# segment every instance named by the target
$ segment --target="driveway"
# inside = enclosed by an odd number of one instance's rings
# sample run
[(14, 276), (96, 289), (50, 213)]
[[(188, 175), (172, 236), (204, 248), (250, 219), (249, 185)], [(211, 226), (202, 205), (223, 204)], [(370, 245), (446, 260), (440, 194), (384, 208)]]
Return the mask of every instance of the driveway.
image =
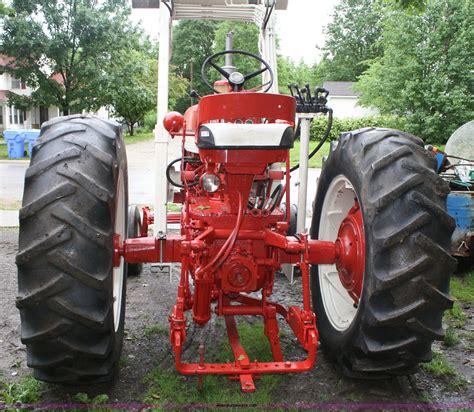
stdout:
[[(128, 145), (127, 150), (129, 181), (129, 203), (140, 205), (153, 205), (154, 199), (154, 191), (153, 187), (155, 158), (154, 151), (154, 140)], [(28, 161), (0, 160), (0, 227), (13, 227), (18, 226), (18, 212), (23, 194), (24, 182), (24, 175), (29, 163)], [(315, 195), (317, 182), (321, 169), (309, 169), (308, 177), (307, 211), (311, 211), (311, 205)], [(180, 156), (180, 139), (175, 139), (170, 142), (168, 154), (169, 162)], [(299, 171), (292, 172), (292, 181), (290, 189), (290, 195), (293, 203), (297, 203)]]

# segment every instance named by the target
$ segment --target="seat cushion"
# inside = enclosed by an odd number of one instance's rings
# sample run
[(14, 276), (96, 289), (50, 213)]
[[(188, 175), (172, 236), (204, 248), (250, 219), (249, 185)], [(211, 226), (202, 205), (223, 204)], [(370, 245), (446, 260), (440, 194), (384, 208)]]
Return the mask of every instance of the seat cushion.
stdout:
[(281, 149), (293, 147), (294, 135), (293, 128), (287, 124), (247, 124), (225, 123), (207, 123), (200, 126), (197, 145), (200, 149), (252, 149), (256, 150), (261, 149)]

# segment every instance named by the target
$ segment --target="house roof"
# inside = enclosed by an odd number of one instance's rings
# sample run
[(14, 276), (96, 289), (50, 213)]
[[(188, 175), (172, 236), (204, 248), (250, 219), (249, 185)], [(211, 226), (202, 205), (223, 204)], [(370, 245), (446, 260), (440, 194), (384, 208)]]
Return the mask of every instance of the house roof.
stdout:
[(329, 91), (329, 96), (336, 96), (357, 97), (361, 94), (351, 89), (355, 83), (353, 82), (331, 81), (327, 81), (323, 83), (323, 87)]
[(59, 73), (53, 73), (51, 76), (51, 78), (61, 85), (64, 85), (64, 80), (61, 74)]
[(3, 102), (8, 100), (7, 97), (7, 90), (0, 90), (0, 102)]
[(2, 67), (10, 65), (14, 60), (14, 59), (8, 56), (1, 54), (0, 55), (0, 67)]

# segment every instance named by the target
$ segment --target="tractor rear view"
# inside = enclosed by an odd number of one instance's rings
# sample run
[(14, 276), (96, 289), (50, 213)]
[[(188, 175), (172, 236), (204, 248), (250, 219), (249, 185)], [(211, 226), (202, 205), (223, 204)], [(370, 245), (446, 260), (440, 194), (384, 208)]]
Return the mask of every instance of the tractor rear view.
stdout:
[[(255, 391), (255, 378), (266, 373), (292, 373), (309, 371), (315, 365), (318, 342), (347, 376), (376, 379), (413, 373), (420, 362), (430, 361), (432, 341), (444, 337), (441, 322), (444, 310), (452, 306), (448, 284), (456, 263), (449, 253), (454, 223), (445, 211), (449, 186), (436, 174), (436, 158), (417, 137), (396, 130), (368, 128), (345, 133), (332, 145), (319, 179), (309, 234), (306, 230), (302, 204), (295, 232), (295, 210), (290, 197), (291, 173), (290, 150), (295, 142), (296, 118), (328, 113), (331, 123), (332, 111), (327, 105), (327, 91), (293, 88), (291, 97), (273, 93), (275, 79), (271, 65), (260, 57), (244, 51), (227, 50), (208, 57), (202, 66), (202, 78), (214, 93), (203, 97), (183, 115), (172, 111), (164, 117), (163, 127), (172, 138), (181, 140), (181, 157), (165, 168), (169, 184), (175, 186), (174, 201), (183, 204), (179, 215), (160, 216), (166, 195), (155, 204), (155, 213), (129, 205), (126, 152), (119, 124), (87, 115), (66, 116), (44, 124), (25, 177), (25, 188), (20, 218), (19, 252), (17, 256), (22, 343), (26, 344), (28, 363), (37, 379), (62, 383), (90, 383), (111, 380), (118, 370), (124, 331), (127, 274), (140, 274), (143, 264), (180, 263), (180, 275), (175, 305), (169, 310), (170, 338), (177, 372), (187, 375), (224, 375), (239, 381), (243, 392)], [(234, 361), (225, 363), (207, 363), (203, 346), (192, 363), (183, 360), (188, 322), (204, 327), (213, 317), (223, 317)], [(270, 362), (250, 359), (239, 340), (237, 316), (261, 317), (274, 359)], [(274, 281), (284, 264), (298, 267), (302, 286), (301, 305), (287, 307), (272, 300)], [(307, 353), (306, 359), (288, 360), (281, 349), (279, 328), (283, 320)], [(256, 61), (259, 69), (246, 74), (222, 64), (222, 58), (235, 56)], [(179, 234), (163, 231), (167, 221), (180, 222)], [(206, 76), (213, 69), (223, 78), (213, 83)], [(262, 85), (250, 89), (249, 82), (262, 75)], [(307, 162), (302, 157), (300, 177), (307, 174)], [(302, 123), (302, 136), (309, 131), (309, 123)], [(155, 224), (155, 236), (148, 235), (150, 225)], [(267, 11), (276, 3), (266, 0)], [(177, 177), (171, 170), (179, 164)]]

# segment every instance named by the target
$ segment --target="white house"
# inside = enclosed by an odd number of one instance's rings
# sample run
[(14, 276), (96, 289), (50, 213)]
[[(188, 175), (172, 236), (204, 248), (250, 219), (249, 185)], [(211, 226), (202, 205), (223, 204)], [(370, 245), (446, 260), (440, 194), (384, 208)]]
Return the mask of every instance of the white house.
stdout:
[(334, 117), (339, 118), (357, 118), (378, 115), (380, 112), (376, 109), (363, 107), (358, 105), (360, 93), (356, 92), (352, 90), (353, 82), (327, 81), (322, 86), (329, 91), (328, 106), (332, 108), (334, 112)]
[[(9, 106), (8, 101), (7, 93), (10, 92), (20, 95), (31, 95), (32, 89), (27, 86), (19, 80), (14, 78), (9, 73), (0, 73), (0, 131), (8, 129), (31, 129), (39, 128), (43, 122), (56, 117), (60, 115), (59, 109), (54, 107), (35, 107), (25, 111)], [(10, 63), (7, 57), (0, 55), (0, 67)]]

